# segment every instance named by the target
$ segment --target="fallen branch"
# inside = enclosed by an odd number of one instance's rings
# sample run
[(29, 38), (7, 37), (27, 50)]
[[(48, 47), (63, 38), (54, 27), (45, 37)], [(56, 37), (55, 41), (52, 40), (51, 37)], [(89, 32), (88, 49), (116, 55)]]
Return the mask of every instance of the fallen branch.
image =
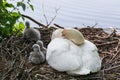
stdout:
[(44, 28), (46, 28), (48, 27), (43, 24), (39, 22), (27, 15), (21, 14), (22, 16), (27, 18), (34, 22), (40, 26)]
[(54, 25), (59, 28), (60, 28), (64, 29), (65, 28), (55, 23)]

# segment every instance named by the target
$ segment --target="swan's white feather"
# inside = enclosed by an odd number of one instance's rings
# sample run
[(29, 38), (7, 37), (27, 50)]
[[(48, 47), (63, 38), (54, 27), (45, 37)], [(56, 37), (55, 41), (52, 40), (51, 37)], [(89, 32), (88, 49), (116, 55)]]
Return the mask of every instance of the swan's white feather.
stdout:
[(79, 67), (80, 67), (81, 63), (81, 61), (76, 57), (80, 57), (79, 53), (78, 55), (79, 51), (78, 53), (79, 49), (78, 51), (79, 48), (70, 41), (66, 39), (59, 38), (55, 38), (55, 39), (51, 41), (49, 45), (48, 45), (46, 58), (48, 62), (48, 64), (49, 64), (55, 69), (59, 71), (66, 71), (73, 70)]

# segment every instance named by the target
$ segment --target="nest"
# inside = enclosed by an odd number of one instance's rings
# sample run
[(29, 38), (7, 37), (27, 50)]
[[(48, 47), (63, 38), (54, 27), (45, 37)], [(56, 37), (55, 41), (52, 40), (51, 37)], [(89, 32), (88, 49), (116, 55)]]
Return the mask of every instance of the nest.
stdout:
[[(98, 47), (100, 58), (101, 56), (102, 62), (102, 67), (100, 71), (96, 73), (87, 75), (85, 76), (71, 76), (64, 72), (59, 72), (51, 68), (47, 63), (47, 62), (44, 63), (39, 65), (35, 65), (28, 62), (28, 58), (29, 54), (32, 50), (32, 45), (36, 42), (33, 42), (25, 40), (20, 36), (12, 36), (9, 38), (5, 39), (4, 38), (0, 44), (0, 76), (1, 80), (39, 80), (37, 79), (44, 80), (116, 80), (120, 79), (120, 40), (119, 42), (120, 36), (118, 35), (117, 35), (115, 30), (109, 34), (105, 32), (104, 31), (102, 28), (82, 28), (80, 29), (76, 28), (83, 33), (84, 37), (94, 43)], [(42, 28), (38, 30), (40, 30), (42, 39), (41, 39), (44, 43), (46, 48), (50, 40), (51, 35), (54, 30), (54, 28), (42, 29)]]

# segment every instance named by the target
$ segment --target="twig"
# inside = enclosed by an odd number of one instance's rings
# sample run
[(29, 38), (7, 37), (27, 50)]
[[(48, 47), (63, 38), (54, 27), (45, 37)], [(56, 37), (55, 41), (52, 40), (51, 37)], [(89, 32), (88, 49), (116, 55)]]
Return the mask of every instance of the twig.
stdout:
[(65, 28), (55, 23), (54, 24), (56, 27), (64, 29)]
[(3, 79), (0, 80), (6, 80), (7, 76), (9, 76), (9, 74), (5, 74), (7, 75), (1, 78)]
[(105, 70), (102, 70), (102, 77), (104, 80), (105, 76)]
[(101, 39), (106, 39), (111, 37), (115, 35), (116, 35), (116, 30), (114, 29), (111, 34), (107, 35), (109, 36), (102, 37), (97, 35), (98, 36), (93, 36)]
[(48, 27), (43, 24), (39, 22), (27, 15), (21, 14), (22, 16), (27, 18), (34, 22), (40, 26), (44, 27), (42, 28), (46, 28)]
[(103, 51), (100, 53), (112, 55), (112, 53), (111, 52)]
[[(102, 80), (102, 79), (101, 75), (100, 77), (86, 77), (80, 79), (82, 80), (100, 80), (98, 79)], [(73, 80), (74, 80), (74, 79), (73, 78)]]
[(8, 62), (7, 58), (3, 55), (4, 53), (3, 49), (2, 51), (1, 49), (1, 53), (3, 53), (2, 56), (0, 56), (3, 62), (4, 61), (5, 63)]
[(116, 53), (109, 62), (111, 62), (114, 58), (115, 60), (115, 56), (116, 58), (117, 56), (120, 52), (119, 48), (120, 42), (120, 38), (117, 46), (115, 49)]
[[(29, 71), (30, 70), (27, 70), (25, 71), (27, 75), (27, 79), (25, 80), (32, 80), (31, 75)], [(34, 67), (31, 69), (32, 70)]]
[(13, 38), (13, 36), (11, 36), (9, 40), (7, 42), (5, 46), (6, 48), (8, 44)]
[(110, 36), (111, 35), (105, 36), (103, 37), (102, 35), (102, 37), (97, 35), (92, 37), (94, 38), (105, 39), (109, 38)]
[(118, 66), (109, 67), (111, 68), (103, 69), (103, 70), (107, 71), (120, 67), (120, 65), (116, 65)]
[(50, 79), (44, 75), (38, 74), (36, 74), (35, 76), (37, 79), (38, 76), (44, 78), (46, 80)]
[(27, 72), (28, 77), (27, 80), (33, 80), (31, 77), (30, 73)]
[(56, 9), (56, 14), (48, 24), (47, 26), (48, 26), (54, 21), (57, 16), (58, 12), (59, 9)]
[(107, 37), (111, 37), (117, 34), (115, 33), (117, 32), (116, 29), (113, 28), (112, 33)]
[(37, 67), (35, 66), (34, 66), (28, 70), (29, 73), (35, 68)]
[(18, 55), (21, 54), (29, 45), (25, 47), (16, 55), (16, 57), (20, 56)]
[(12, 80), (17, 80), (17, 78), (20, 74), (21, 72), (21, 68), (18, 72), (18, 68), (17, 71), (15, 72), (17, 72), (15, 76)]
[(23, 68), (23, 67), (25, 64), (25, 60), (22, 60), (19, 66), (19, 68)]
[(7, 77), (16, 67), (14, 69), (13, 67), (11, 68), (2, 76), (5, 76), (1, 79), (4, 80), (7, 78)]
[(42, 5), (44, 15), (43, 13), (43, 15), (45, 19), (47, 25), (48, 25), (48, 21), (44, 10), (44, 5)]
[(110, 62), (114, 59), (116, 58), (114, 57), (118, 57), (117, 56), (120, 52), (120, 50), (118, 50), (115, 55), (114, 55), (110, 61)]
[(12, 56), (10, 52), (9, 52), (7, 48), (2, 47), (2, 49), (3, 49), (7, 52), (9, 56)]
[(118, 43), (118, 40), (110, 42), (109, 42), (98, 44), (95, 45), (99, 46), (109, 45), (113, 44)]
[(94, 23), (96, 24), (91, 27), (93, 28), (98, 25), (98, 23)]

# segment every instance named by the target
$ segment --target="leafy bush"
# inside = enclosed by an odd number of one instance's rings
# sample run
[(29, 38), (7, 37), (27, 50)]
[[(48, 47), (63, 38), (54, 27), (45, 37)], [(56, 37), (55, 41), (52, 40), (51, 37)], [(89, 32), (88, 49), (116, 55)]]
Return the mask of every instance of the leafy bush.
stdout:
[(25, 25), (21, 22), (17, 24), (16, 23), (12, 30), (14, 35), (19, 35), (17, 36), (22, 35), (23, 29), (24, 31)]
[(23, 7), (22, 8), (25, 12), (26, 6), (27, 5), (28, 4), (31, 9), (34, 10), (33, 6), (30, 4), (30, 0), (28, 0), (28, 1), (27, 4), (26, 4), (25, 5), (24, 0), (21, 0), (19, 3), (18, 1), (16, 6), (11, 3), (10, 3), (6, 0), (0, 0), (0, 37), (2, 38), (11, 36), (16, 30), (17, 29), (18, 30), (22, 28), (23, 30), (23, 23), (20, 22), (18, 26), (17, 24), (17, 28), (16, 25), (15, 25), (17, 21), (21, 16), (22, 18), (20, 11), (19, 12), (19, 7)]

